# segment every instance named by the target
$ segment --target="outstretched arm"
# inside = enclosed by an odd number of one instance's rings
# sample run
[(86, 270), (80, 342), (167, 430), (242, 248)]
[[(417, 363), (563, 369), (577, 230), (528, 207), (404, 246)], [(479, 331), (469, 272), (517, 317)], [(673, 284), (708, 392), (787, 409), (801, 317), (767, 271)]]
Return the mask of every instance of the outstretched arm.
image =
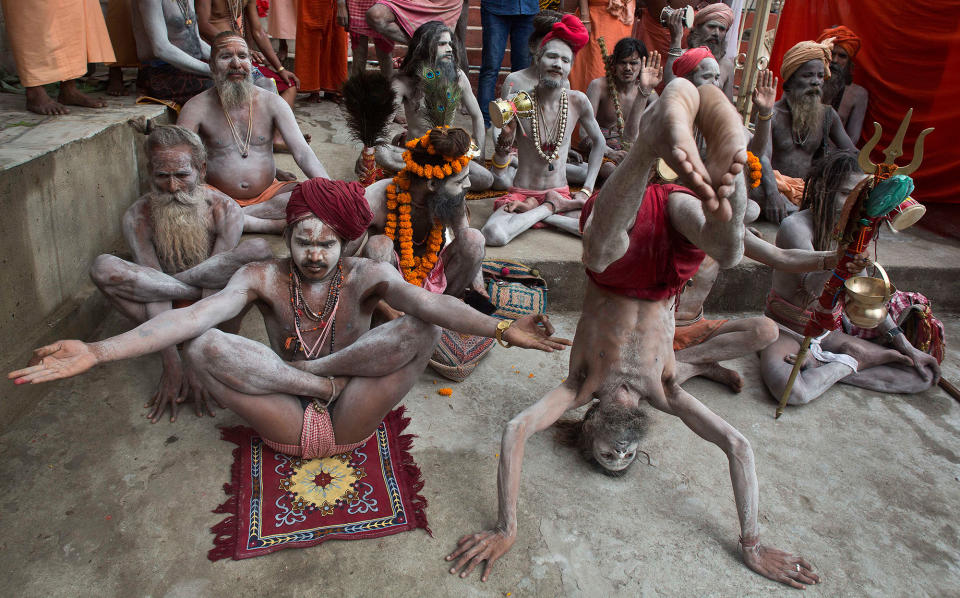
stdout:
[(151, 46), (151, 53), (157, 58), (181, 70), (201, 75), (211, 76), (209, 65), (191, 56), (171, 43), (168, 38), (166, 25), (161, 0), (138, 0), (141, 15), (145, 31)]
[(447, 561), (457, 560), (449, 571), (452, 575), (459, 571), (461, 577), (466, 577), (483, 561), (487, 562), (481, 580), (486, 581), (495, 562), (511, 548), (517, 538), (517, 507), (521, 477), (521, 470), (526, 441), (534, 434), (552, 425), (568, 410), (579, 407), (583, 402), (578, 403), (576, 389), (563, 385), (553, 390), (536, 403), (525, 410), (508, 423), (502, 436), (501, 451), (498, 468), (498, 523), (493, 529), (461, 537), (455, 550), (446, 557)]
[(839, 257), (836, 251), (818, 251), (799, 249), (782, 249), (762, 239), (748, 229), (744, 235), (744, 255), (750, 258), (784, 272), (801, 273), (833, 269), (839, 261)]
[(225, 289), (186, 308), (166, 311), (125, 333), (97, 342), (89, 344), (73, 340), (60, 341), (36, 350), (28, 367), (8, 374), (17, 384), (46, 382), (77, 375), (98, 364), (135, 357), (158, 351), (196, 337), (218, 324), (239, 314), (245, 305), (256, 298), (249, 284), (255, 278), (250, 275), (249, 266), (238, 271)]
[[(459, 332), (478, 336), (495, 337), (499, 320), (483, 314), (451, 296), (432, 293), (405, 281), (396, 269), (385, 263), (371, 262), (365, 265), (364, 276), (370, 276), (372, 293), (385, 300), (391, 307), (430, 323)], [(552, 337), (554, 330), (546, 316), (523, 316), (501, 335), (505, 342), (525, 348), (533, 348), (548, 352), (560, 350), (571, 344), (569, 340)]]
[(662, 399), (650, 400), (653, 406), (678, 417), (697, 435), (721, 448), (727, 455), (737, 511), (741, 529), (741, 552), (745, 563), (749, 568), (766, 577), (801, 589), (807, 584), (813, 584), (819, 581), (810, 564), (800, 557), (760, 544), (758, 517), (758, 487), (753, 452), (749, 442), (741, 433), (674, 383), (668, 390), (668, 396)]

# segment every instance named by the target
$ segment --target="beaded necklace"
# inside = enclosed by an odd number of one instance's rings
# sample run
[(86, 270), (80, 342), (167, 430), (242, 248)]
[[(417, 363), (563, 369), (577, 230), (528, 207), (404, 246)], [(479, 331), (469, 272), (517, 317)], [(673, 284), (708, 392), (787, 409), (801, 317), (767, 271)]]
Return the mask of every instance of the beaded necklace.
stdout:
[[(292, 349), (295, 353), (302, 350), (307, 359), (313, 359), (319, 356), (325, 340), (329, 336), (330, 353), (334, 352), (335, 334), (335, 321), (342, 285), (343, 275), (341, 258), (337, 265), (337, 270), (328, 286), (326, 299), (320, 313), (313, 311), (309, 306), (303, 294), (300, 276), (291, 259), (289, 266), (289, 288), (290, 300), (294, 318), (296, 336), (287, 337), (284, 345), (287, 350)], [(311, 347), (304, 341), (303, 334), (321, 330), (319, 337)], [(301, 316), (318, 323), (315, 327), (303, 330), (301, 323)]]
[(248, 114), (248, 125), (245, 140), (241, 141), (240, 135), (234, 122), (229, 114), (228, 110), (221, 104), (223, 111), (241, 157), (245, 159), (248, 157), (250, 142), (252, 137), (253, 119), (253, 97), (251, 93)]
[(186, 26), (189, 26), (193, 24), (193, 21), (190, 15), (190, 12), (187, 4), (187, 0), (177, 0), (177, 4), (184, 18)]
[[(537, 90), (534, 94), (534, 100), (537, 106), (537, 113), (532, 120), (532, 130), (534, 146), (541, 158), (547, 162), (550, 171), (554, 170), (553, 162), (558, 160), (561, 142), (565, 138), (568, 110), (568, 96), (565, 88), (561, 88), (560, 106), (554, 127), (550, 134), (551, 140), (547, 144), (541, 145), (540, 128), (540, 121), (543, 117), (542, 105), (539, 100)], [(550, 155), (545, 154), (545, 150), (551, 151)]]

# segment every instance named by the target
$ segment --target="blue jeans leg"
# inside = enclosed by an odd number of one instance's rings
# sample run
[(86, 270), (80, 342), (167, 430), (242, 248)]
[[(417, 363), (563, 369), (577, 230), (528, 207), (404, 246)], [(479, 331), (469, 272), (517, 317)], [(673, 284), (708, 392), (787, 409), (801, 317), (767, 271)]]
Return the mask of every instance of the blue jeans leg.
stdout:
[(518, 15), (513, 17), (513, 21), (510, 33), (511, 61), (511, 71), (518, 71), (526, 68), (530, 66), (531, 58), (528, 45), (529, 38), (533, 31), (532, 15)]
[(482, 33), (482, 62), (478, 82), (478, 100), (486, 128), (490, 126), (488, 105), (495, 97), (495, 89), (501, 63), (502, 63), (510, 30), (510, 16), (501, 16), (490, 13), (481, 5)]

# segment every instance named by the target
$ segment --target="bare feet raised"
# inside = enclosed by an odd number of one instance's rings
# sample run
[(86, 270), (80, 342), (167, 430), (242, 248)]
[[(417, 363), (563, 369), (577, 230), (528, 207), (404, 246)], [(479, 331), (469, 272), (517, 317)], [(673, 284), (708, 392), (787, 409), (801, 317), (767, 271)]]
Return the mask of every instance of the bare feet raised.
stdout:
[(743, 171), (746, 160), (746, 144), (741, 119), (731, 103), (719, 87), (709, 85), (704, 85), (696, 88), (701, 98), (695, 123), (705, 138), (707, 147), (706, 167), (713, 187), (720, 202), (718, 218), (722, 220), (729, 220), (732, 214), (725, 211), (728, 207), (723, 200), (733, 195), (735, 176)]
[(63, 105), (49, 97), (44, 87), (40, 86), (26, 88), (26, 110), (43, 115), (58, 115), (69, 114), (70, 110)]
[(106, 103), (82, 93), (77, 89), (76, 80), (62, 82), (58, 99), (61, 104), (92, 108), (102, 108), (106, 107)]

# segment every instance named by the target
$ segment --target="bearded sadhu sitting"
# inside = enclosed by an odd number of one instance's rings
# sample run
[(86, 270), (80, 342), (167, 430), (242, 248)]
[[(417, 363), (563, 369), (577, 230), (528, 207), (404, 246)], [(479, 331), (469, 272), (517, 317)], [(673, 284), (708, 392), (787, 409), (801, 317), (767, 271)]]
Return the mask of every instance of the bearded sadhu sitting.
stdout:
[[(95, 260), (90, 272), (92, 280), (121, 313), (139, 323), (173, 308), (182, 307), (223, 288), (238, 268), (246, 263), (273, 257), (268, 244), (259, 239), (240, 242), (244, 218), (241, 208), (229, 197), (203, 184), (206, 166), (206, 151), (198, 135), (179, 126), (158, 126), (148, 137), (146, 148), (153, 190), (142, 197), (127, 210), (123, 220), (123, 232), (134, 259), (132, 263), (107, 253)], [(176, 347), (170, 346), (161, 351), (163, 372), (157, 393), (147, 406), (151, 408), (148, 416), (155, 423), (170, 408), (172, 422), (176, 419), (179, 403), (191, 396), (195, 399), (197, 416), (205, 409), (213, 416), (208, 394), (192, 370), (184, 364)]]

